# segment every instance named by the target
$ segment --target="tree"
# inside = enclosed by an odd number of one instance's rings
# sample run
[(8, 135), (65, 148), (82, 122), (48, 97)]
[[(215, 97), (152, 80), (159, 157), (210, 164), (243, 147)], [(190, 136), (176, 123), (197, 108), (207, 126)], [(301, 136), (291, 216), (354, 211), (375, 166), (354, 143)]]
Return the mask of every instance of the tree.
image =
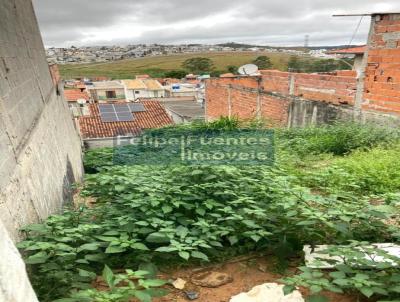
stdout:
[(296, 72), (300, 72), (302, 67), (302, 63), (299, 60), (297, 56), (291, 56), (288, 63), (288, 71)]
[(259, 69), (271, 69), (273, 65), (271, 62), (269, 57), (265, 56), (260, 56), (255, 59), (252, 63), (258, 66)]
[(218, 70), (213, 70), (210, 74), (211, 77), (220, 77), (220, 75), (224, 73), (224, 71)]
[(212, 71), (214, 67), (213, 65), (213, 61), (211, 59), (202, 57), (196, 57), (194, 58), (190, 58), (183, 62), (182, 67), (187, 70), (195, 74), (207, 73)]
[(164, 76), (167, 78), (171, 78), (180, 79), (184, 78), (186, 75), (187, 74), (185, 70), (173, 70), (166, 72)]
[(230, 73), (235, 74), (239, 73), (238, 72), (238, 67), (233, 65), (231, 65), (227, 67), (227, 69)]

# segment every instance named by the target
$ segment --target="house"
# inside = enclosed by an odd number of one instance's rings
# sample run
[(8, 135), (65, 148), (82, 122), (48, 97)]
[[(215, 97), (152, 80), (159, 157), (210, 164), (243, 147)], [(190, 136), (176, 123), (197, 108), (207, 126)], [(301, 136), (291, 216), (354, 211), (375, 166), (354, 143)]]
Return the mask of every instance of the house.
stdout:
[(124, 92), (128, 101), (135, 101), (139, 99), (154, 98), (165, 98), (165, 89), (157, 80), (151, 79), (136, 79), (134, 80), (126, 80), (120, 81), (124, 87)]
[(353, 70), (357, 71), (357, 73), (361, 72), (364, 55), (367, 49), (366, 45), (362, 46), (335, 50), (327, 52), (327, 54), (332, 54), (337, 56), (335, 57), (344, 58), (354, 58), (355, 62), (354, 60)]
[[(125, 102), (109, 104), (89, 104), (90, 113), (89, 116), (81, 116), (78, 121), (80, 133), (86, 147), (90, 149), (94, 148), (109, 147), (115, 146), (118, 140), (132, 138), (139, 135), (145, 129), (149, 129), (160, 128), (175, 124), (159, 101), (152, 100), (148, 100), (138, 103), (127, 103)], [(107, 112), (107, 108), (100, 108), (103, 106), (128, 106), (128, 112), (123, 113), (122, 110), (112, 110), (110, 114)], [(121, 118), (119, 118), (117, 112), (121, 112)]]
[(97, 102), (100, 101), (117, 101), (126, 100), (125, 94), (125, 90), (124, 85), (117, 81), (103, 81), (99, 82), (90, 82), (86, 84), (86, 88), (89, 92), (93, 100)]
[(88, 107), (87, 107), (90, 100), (90, 99), (89, 95), (84, 91), (79, 90), (81, 89), (65, 89), (64, 92), (65, 99), (67, 100), (68, 104), (68, 106), (72, 112), (74, 117), (77, 117), (88, 114)]
[(176, 84), (168, 85), (164, 87), (166, 91), (166, 97), (170, 98), (183, 97), (192, 97), (198, 101), (201, 102), (204, 98), (204, 88), (198, 86), (200, 84), (178, 83)]

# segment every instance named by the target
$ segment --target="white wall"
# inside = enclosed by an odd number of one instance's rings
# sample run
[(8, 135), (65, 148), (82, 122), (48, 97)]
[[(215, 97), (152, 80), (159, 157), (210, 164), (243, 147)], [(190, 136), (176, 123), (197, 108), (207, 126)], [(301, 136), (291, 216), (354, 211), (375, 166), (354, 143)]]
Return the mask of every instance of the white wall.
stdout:
[[(127, 99), (127, 100), (132, 101), (142, 98), (161, 98), (165, 97), (165, 91), (163, 90), (158, 91), (146, 90), (138, 90), (126, 89), (125, 92)], [(139, 91), (140, 92), (136, 94), (135, 91)]]

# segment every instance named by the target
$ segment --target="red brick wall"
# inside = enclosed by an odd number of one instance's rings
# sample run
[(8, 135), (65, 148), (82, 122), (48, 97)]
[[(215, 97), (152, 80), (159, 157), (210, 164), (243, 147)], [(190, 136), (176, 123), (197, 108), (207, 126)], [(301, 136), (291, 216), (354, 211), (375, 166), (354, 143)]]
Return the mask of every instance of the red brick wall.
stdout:
[(261, 95), (261, 116), (269, 122), (273, 126), (286, 126), (288, 122), (288, 113), (290, 102), (288, 99), (282, 99), (266, 95)]
[(262, 84), (263, 88), (267, 91), (279, 93), (284, 95), (288, 95), (289, 93), (290, 73), (286, 72), (282, 72), (273, 70), (264, 70), (266, 71), (262, 71)]
[(285, 125), (287, 122), (287, 115), (289, 103), (288, 99), (283, 99), (267, 95), (264, 90), (260, 95), (257, 91), (258, 87), (262, 88), (262, 79), (257, 77), (248, 77), (244, 78), (230, 78), (212, 79), (207, 82), (206, 89), (206, 115), (209, 120), (213, 120), (223, 116), (237, 117), (242, 120), (251, 119), (258, 117), (265, 119), (272, 124), (277, 125)]
[(209, 80), (206, 85), (207, 89), (206, 90), (206, 116), (210, 119), (217, 119), (223, 116), (229, 116), (228, 93), (228, 89), (224, 87), (223, 82), (219, 83), (214, 80)]
[(362, 105), (362, 109), (396, 114), (400, 116), (400, 15), (390, 15), (374, 16), (372, 20), (373, 24), (373, 30), (370, 39), (368, 62), (366, 70), (366, 76), (364, 90), (364, 101)]
[[(357, 83), (354, 72), (340, 74), (340, 76), (331, 75), (309, 74), (290, 73), (271, 70), (263, 71), (261, 77), (249, 77), (227, 78), (212, 79), (207, 82), (206, 89), (206, 114), (209, 120), (215, 119), (224, 116), (235, 116), (241, 119), (249, 119), (257, 117), (261, 117), (271, 121), (271, 122), (283, 125), (287, 123), (288, 112), (291, 96), (338, 105), (342, 104), (353, 105), (355, 99)], [(231, 106), (229, 106), (229, 89), (230, 93)], [(259, 106), (257, 96), (260, 95)], [(261, 94), (257, 93), (259, 87)]]
[(237, 89), (231, 89), (231, 101), (232, 111), (231, 115), (239, 118), (240, 119), (249, 119), (257, 117), (257, 92), (242, 91)]
[(357, 82), (356, 77), (350, 76), (351, 77), (330, 75), (310, 74), (295, 74), (295, 88), (294, 95), (308, 100), (319, 101), (339, 105), (343, 104), (354, 105), (357, 88)]

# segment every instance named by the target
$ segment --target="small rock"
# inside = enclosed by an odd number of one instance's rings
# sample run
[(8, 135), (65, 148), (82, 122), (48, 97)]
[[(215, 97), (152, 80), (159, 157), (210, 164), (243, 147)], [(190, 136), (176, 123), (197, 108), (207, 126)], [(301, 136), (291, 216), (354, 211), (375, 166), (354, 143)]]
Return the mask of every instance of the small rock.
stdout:
[(283, 289), (284, 285), (282, 285), (275, 283), (265, 283), (265, 284), (257, 286), (252, 289), (246, 293), (242, 293), (231, 298), (230, 302), (304, 302), (301, 293), (297, 290), (286, 296), (284, 294)]
[(260, 264), (258, 267), (258, 270), (264, 273), (265, 273), (269, 270), (268, 269), (267, 265)]
[(225, 273), (222, 273), (213, 271), (209, 271), (207, 272), (199, 273), (192, 276), (192, 283), (199, 286), (211, 288), (215, 288), (232, 282), (233, 278), (229, 275)]
[(186, 284), (188, 282), (180, 278), (179, 278), (175, 280), (172, 284), (175, 288), (180, 290), (184, 289), (184, 288)]
[(195, 300), (199, 298), (199, 294), (197, 292), (191, 291), (185, 291), (185, 293), (188, 299), (191, 300)]
[[(309, 245), (305, 245), (303, 250), (305, 254), (305, 262), (307, 267), (312, 268), (325, 269), (329, 269), (333, 268), (338, 264), (343, 263), (343, 259), (338, 256), (332, 256), (323, 252), (327, 249), (334, 246), (324, 245), (318, 245), (313, 248)], [(399, 258), (400, 256), (400, 245), (392, 243), (377, 243), (369, 245), (356, 247), (359, 251), (365, 253), (365, 259), (369, 260), (370, 258), (368, 254), (362, 248), (370, 249), (372, 248), (377, 250), (377, 252), (382, 251), (386, 253), (391, 256)], [(373, 259), (375, 263), (383, 263), (381, 262), (396, 264), (388, 257), (375, 255), (377, 256)], [(332, 263), (333, 259), (336, 263)], [(345, 245), (340, 247), (346, 247)], [(323, 261), (328, 260), (330, 261)]]

